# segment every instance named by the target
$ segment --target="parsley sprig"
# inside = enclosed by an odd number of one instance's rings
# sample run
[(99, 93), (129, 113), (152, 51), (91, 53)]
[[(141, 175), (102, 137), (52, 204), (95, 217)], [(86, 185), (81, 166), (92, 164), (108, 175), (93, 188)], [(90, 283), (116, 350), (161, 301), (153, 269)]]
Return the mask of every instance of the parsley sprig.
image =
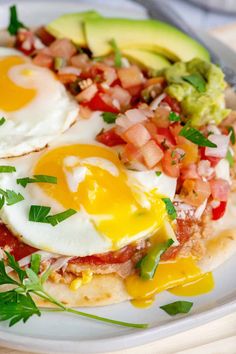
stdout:
[(55, 226), (73, 215), (78, 212), (75, 211), (77, 210), (72, 209), (68, 209), (60, 213), (58, 213), (53, 215), (49, 215), (49, 213), (51, 209), (51, 207), (45, 206), (36, 205), (32, 205), (30, 208), (29, 215), (29, 221), (36, 222), (45, 223), (49, 223), (53, 226)]
[(179, 134), (179, 135), (184, 137), (188, 140), (200, 146), (209, 147), (213, 148), (217, 147), (217, 145), (204, 136), (201, 132), (188, 124), (186, 124), (181, 130)]
[(17, 180), (17, 184), (19, 184), (25, 188), (28, 185), (26, 184), (35, 183), (42, 183), (57, 184), (57, 177), (53, 176), (43, 175), (35, 175), (32, 177), (28, 177), (18, 178)]
[(2, 259), (0, 262), (0, 285), (4, 285), (9, 284), (15, 287), (11, 290), (0, 293), (0, 321), (8, 321), (10, 327), (21, 321), (25, 322), (34, 315), (41, 316), (41, 312), (35, 303), (32, 296), (36, 296), (41, 298), (55, 306), (55, 310), (62, 311), (95, 320), (105, 322), (111, 324), (135, 328), (147, 328), (148, 324), (138, 324), (119, 321), (108, 318), (98, 316), (73, 309), (68, 307), (53, 297), (44, 289), (44, 285), (50, 274), (50, 269), (40, 276), (36, 274), (32, 267), (25, 270), (21, 268), (19, 264), (12, 255), (6, 252), (8, 266), (15, 271), (17, 278), (16, 280), (7, 274), (5, 265)]

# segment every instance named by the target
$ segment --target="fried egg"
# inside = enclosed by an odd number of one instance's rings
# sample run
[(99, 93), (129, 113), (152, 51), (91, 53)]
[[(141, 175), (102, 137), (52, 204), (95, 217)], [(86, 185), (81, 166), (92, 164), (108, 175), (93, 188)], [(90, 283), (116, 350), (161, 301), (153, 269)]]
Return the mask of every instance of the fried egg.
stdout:
[[(176, 186), (176, 179), (168, 177), (163, 173), (158, 177), (154, 171), (129, 171), (122, 164), (116, 151), (96, 142), (96, 136), (102, 129), (107, 127), (98, 113), (94, 113), (91, 119), (85, 120), (80, 119), (64, 134), (43, 151), (31, 153), (30, 155), (0, 161), (0, 165), (6, 165), (14, 166), (16, 171), (12, 173), (0, 173), (0, 185), (3, 190), (12, 190), (23, 195), (25, 200), (13, 205), (4, 205), (0, 212), (0, 216), (9, 229), (26, 243), (43, 250), (70, 256), (86, 256), (118, 249), (135, 241), (152, 235), (162, 226), (167, 217), (165, 204), (162, 200), (163, 196), (174, 198)], [(75, 210), (75, 214), (55, 226), (45, 223), (29, 221), (29, 210), (31, 205), (47, 206), (51, 208), (50, 214), (56, 214), (71, 208)], [(16, 183), (18, 178), (31, 177), (35, 175), (47, 175), (57, 177), (57, 184), (43, 183), (36, 183), (28, 184), (25, 188)]]
[(55, 76), (49, 69), (40, 67), (33, 64), (30, 59), (22, 55), (17, 50), (0, 47), (0, 116), (5, 118), (4, 124), (0, 126), (0, 158), (15, 156), (19, 156), (42, 148), (71, 126), (76, 119), (78, 114), (78, 105), (69, 95), (62, 84), (57, 80)]

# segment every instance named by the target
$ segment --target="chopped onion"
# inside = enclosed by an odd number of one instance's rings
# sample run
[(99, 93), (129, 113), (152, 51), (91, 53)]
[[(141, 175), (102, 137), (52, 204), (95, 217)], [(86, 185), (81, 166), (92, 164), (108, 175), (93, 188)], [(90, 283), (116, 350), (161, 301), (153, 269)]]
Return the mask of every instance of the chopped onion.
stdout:
[(145, 116), (143, 111), (139, 109), (131, 109), (127, 111), (126, 110), (125, 114), (128, 118), (130, 121), (131, 122), (134, 124), (145, 121), (146, 120), (147, 120), (146, 116)]
[(166, 93), (163, 93), (157, 97), (151, 102), (150, 107), (152, 110), (156, 110), (156, 109), (164, 98), (166, 97)]
[(81, 73), (81, 69), (76, 68), (76, 67), (71, 66), (67, 66), (65, 67), (64, 67), (60, 69), (59, 68), (59, 72), (58, 70), (59, 74), (73, 74), (77, 76), (79, 76)]
[(57, 262), (55, 262), (50, 266), (50, 270), (53, 272), (58, 270), (62, 268), (67, 265), (67, 264), (70, 260), (74, 258), (75, 257), (60, 257), (60, 258), (55, 261)]
[(207, 203), (207, 200), (209, 199), (205, 199), (205, 200), (196, 210), (194, 215), (196, 219), (200, 219), (206, 207)]
[(209, 140), (217, 145), (218, 146), (214, 148), (208, 147), (206, 147), (205, 154), (207, 156), (223, 158), (226, 156), (228, 149), (230, 139), (230, 135), (225, 135), (213, 134), (208, 137)]
[(202, 160), (198, 163), (197, 170), (197, 171), (200, 176), (208, 177), (212, 175), (214, 171), (214, 170), (211, 166), (210, 161), (206, 160)]

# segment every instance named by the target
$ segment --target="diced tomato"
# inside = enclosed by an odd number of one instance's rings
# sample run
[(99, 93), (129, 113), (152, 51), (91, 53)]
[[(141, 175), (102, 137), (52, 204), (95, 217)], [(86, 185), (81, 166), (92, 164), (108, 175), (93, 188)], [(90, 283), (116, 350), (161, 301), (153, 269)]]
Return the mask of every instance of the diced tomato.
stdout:
[(139, 85), (133, 86), (127, 89), (127, 91), (131, 94), (132, 98), (133, 101), (140, 97), (140, 92), (142, 91), (143, 87), (141, 84)]
[(181, 113), (181, 110), (179, 102), (174, 98), (171, 97), (167, 95), (167, 96), (161, 101), (166, 103), (170, 106), (171, 110), (177, 113)]
[(166, 138), (167, 141), (170, 142), (171, 145), (176, 145), (175, 140), (169, 128), (158, 127), (157, 129), (157, 133), (165, 138)]
[(117, 70), (118, 77), (121, 82), (122, 87), (126, 89), (140, 85), (143, 83), (143, 75), (139, 68), (138, 67), (133, 65), (127, 68), (121, 68)]
[(33, 63), (39, 66), (50, 68), (54, 67), (53, 66), (53, 64), (54, 60), (53, 57), (47, 54), (42, 53), (44, 52), (39, 52), (33, 59)]
[(91, 101), (95, 96), (98, 91), (97, 85), (95, 84), (93, 84), (91, 85), (82, 91), (77, 95), (76, 96), (77, 101), (81, 103), (84, 102), (91, 102)]
[(198, 179), (200, 178), (197, 170), (197, 165), (192, 163), (184, 167), (182, 167), (180, 172), (181, 178), (182, 180), (191, 179)]
[(162, 163), (162, 167), (164, 172), (171, 177), (179, 177), (180, 171), (180, 157), (178, 153), (173, 149), (169, 149), (165, 151), (164, 156), (161, 162)]
[(86, 71), (90, 69), (91, 65), (88, 55), (84, 53), (80, 53), (82, 54), (78, 54), (71, 57), (70, 61), (71, 65), (80, 69)]
[(91, 110), (96, 111), (96, 110), (106, 112), (118, 113), (119, 111), (116, 107), (106, 104), (102, 98), (102, 94), (101, 92), (97, 92), (97, 93), (90, 102), (87, 103), (87, 105)]
[(196, 144), (189, 142), (187, 143), (178, 145), (178, 149), (179, 148), (183, 150), (185, 154), (182, 160), (183, 167), (184, 166), (188, 166), (189, 164), (193, 164), (197, 163), (198, 159), (199, 159), (198, 152), (198, 147)]
[(33, 32), (29, 30), (21, 29), (20, 29), (17, 34), (16, 37), (15, 48), (24, 53), (25, 55), (29, 56), (35, 52), (35, 37)]
[(206, 199), (210, 196), (211, 192), (210, 184), (207, 182), (200, 179), (195, 180), (191, 179), (186, 179), (183, 184), (182, 186), (181, 193), (181, 198), (188, 204), (192, 205), (196, 207), (200, 206)]
[(111, 146), (110, 147), (119, 145), (125, 143), (123, 139), (116, 133), (114, 128), (111, 129), (100, 134), (96, 137), (96, 140), (101, 143), (107, 146)]
[(46, 27), (41, 27), (37, 29), (36, 34), (40, 39), (44, 45), (49, 46), (55, 39), (55, 37), (50, 34), (45, 28)]
[(154, 114), (153, 120), (157, 127), (164, 128), (168, 128), (170, 124), (169, 116), (170, 112), (169, 110), (163, 107), (157, 107)]
[(227, 201), (229, 196), (230, 188), (228, 181), (218, 178), (220, 179), (212, 179), (210, 182), (211, 191), (213, 199), (220, 201), (225, 202)]
[(65, 60), (69, 60), (72, 56), (76, 54), (77, 50), (73, 43), (68, 39), (64, 38), (65, 39), (57, 39), (51, 44), (49, 48), (52, 56), (55, 57), (61, 57), (67, 59)]
[(160, 84), (161, 86), (165, 86), (164, 85), (166, 81), (164, 77), (162, 76), (158, 77), (154, 77), (146, 80), (145, 84), (144, 85), (145, 88), (151, 86)]
[(122, 263), (126, 262), (131, 259), (134, 254), (136, 250), (135, 247), (129, 246), (127, 246), (118, 251), (113, 252), (109, 252), (102, 254), (98, 254), (90, 256), (81, 257), (73, 258), (70, 262), (70, 263), (87, 264), (99, 265), (106, 264), (115, 264)]
[(140, 149), (129, 143), (127, 145), (126, 143), (124, 150), (122, 154), (122, 159), (124, 162), (137, 161), (142, 162), (143, 160), (142, 154)]
[(145, 163), (148, 168), (153, 168), (163, 157), (163, 153), (159, 146), (153, 140), (149, 140), (145, 145), (140, 148), (142, 153), (143, 157)]
[(225, 201), (221, 201), (218, 207), (214, 208), (212, 208), (212, 218), (213, 220), (217, 220), (224, 216), (226, 210), (227, 202)]
[(222, 158), (214, 157), (206, 156), (205, 153), (205, 147), (201, 147), (199, 148), (200, 152), (201, 159), (202, 159), (210, 161), (211, 165), (211, 167), (215, 167), (219, 162), (221, 159)]
[(4, 224), (0, 224), (0, 247), (7, 250), (15, 257), (17, 261), (37, 251), (36, 249), (21, 242), (10, 232)]
[(164, 261), (171, 260), (175, 259), (180, 251), (184, 245), (189, 239), (191, 236), (191, 229), (194, 224), (196, 224), (196, 220), (193, 218), (187, 217), (183, 219), (177, 219), (177, 228), (175, 232), (180, 245), (171, 247), (162, 255), (161, 259)]
[(130, 143), (137, 147), (140, 147), (144, 145), (151, 139), (151, 135), (150, 134), (143, 124), (139, 123), (133, 125), (124, 132), (122, 136), (123, 136), (123, 139), (129, 143)]

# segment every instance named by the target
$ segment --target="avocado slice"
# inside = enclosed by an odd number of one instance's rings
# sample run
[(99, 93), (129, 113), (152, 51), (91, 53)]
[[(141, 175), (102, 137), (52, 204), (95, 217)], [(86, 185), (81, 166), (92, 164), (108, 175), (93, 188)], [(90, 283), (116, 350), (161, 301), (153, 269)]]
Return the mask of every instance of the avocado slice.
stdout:
[(87, 45), (86, 40), (84, 34), (83, 24), (85, 20), (89, 19), (93, 19), (101, 17), (99, 13), (93, 10), (89, 11), (76, 13), (65, 14), (57, 18), (51, 22), (46, 26), (46, 30), (56, 38), (67, 38), (72, 40), (76, 45), (84, 47)]
[(163, 54), (168, 58), (175, 61), (179, 60), (186, 61), (196, 57), (209, 61), (209, 54), (205, 48), (197, 42), (174, 27), (162, 22), (153, 20), (136, 20), (112, 18), (97, 18), (95, 19), (89, 19), (85, 20), (85, 30), (88, 46), (95, 56), (102, 56), (108, 54), (112, 49), (109, 43), (111, 39), (114, 39), (121, 50), (128, 49), (133, 49), (137, 48), (152, 51), (156, 53)]
[(122, 54), (129, 59), (137, 63), (146, 68), (157, 70), (161, 70), (170, 66), (171, 64), (166, 58), (159, 54), (143, 50), (137, 49), (124, 49), (123, 51), (122, 49)]

